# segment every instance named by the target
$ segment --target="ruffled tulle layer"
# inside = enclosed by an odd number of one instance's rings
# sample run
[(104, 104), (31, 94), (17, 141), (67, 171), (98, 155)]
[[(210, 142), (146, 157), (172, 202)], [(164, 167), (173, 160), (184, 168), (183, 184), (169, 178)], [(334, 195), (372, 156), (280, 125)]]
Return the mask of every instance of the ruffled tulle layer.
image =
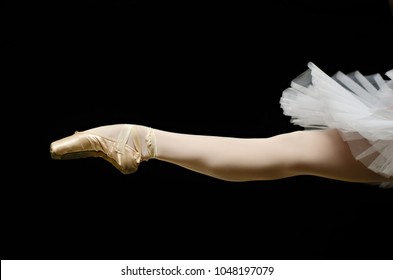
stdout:
[[(309, 69), (300, 75), (291, 82), (291, 87), (284, 91), (280, 101), (284, 114), (291, 117), (291, 122), (302, 127), (319, 129), (332, 128), (338, 129), (343, 139), (348, 143), (354, 157), (361, 162), (371, 170), (387, 178), (393, 178), (393, 69), (385, 73), (389, 80), (385, 80), (380, 74), (364, 75), (357, 71), (345, 75), (340, 71), (331, 77), (326, 74), (311, 62), (307, 64)], [(393, 183), (383, 182), (380, 187), (393, 187)]]

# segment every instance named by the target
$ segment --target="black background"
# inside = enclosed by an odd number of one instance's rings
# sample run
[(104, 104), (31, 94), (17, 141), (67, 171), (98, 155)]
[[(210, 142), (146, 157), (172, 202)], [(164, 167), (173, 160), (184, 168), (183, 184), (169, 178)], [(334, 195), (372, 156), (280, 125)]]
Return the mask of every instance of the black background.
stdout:
[(243, 137), (264, 137), (301, 129), (292, 125), (282, 112), (278, 102), (282, 92), (297, 75), (305, 70), (310, 60), (329, 74), (359, 70), (364, 74), (383, 73), (392, 68), (393, 17), (386, 1), (278, 1), (262, 3), (181, 1), (177, 2), (123, 1), (92, 1), (5, 1), (2, 41), (3, 65), (3, 158), (4, 182), (2, 188), (2, 259), (392, 259), (393, 243), (391, 237), (392, 191), (368, 185), (342, 182), (312, 177), (296, 177), (274, 181), (235, 183), (221, 181), (155, 160), (142, 163), (137, 173), (125, 176), (103, 160), (89, 159), (70, 161), (55, 161), (50, 158), (49, 145), (53, 141), (79, 131), (106, 124), (121, 123), (141, 124), (175, 132)]

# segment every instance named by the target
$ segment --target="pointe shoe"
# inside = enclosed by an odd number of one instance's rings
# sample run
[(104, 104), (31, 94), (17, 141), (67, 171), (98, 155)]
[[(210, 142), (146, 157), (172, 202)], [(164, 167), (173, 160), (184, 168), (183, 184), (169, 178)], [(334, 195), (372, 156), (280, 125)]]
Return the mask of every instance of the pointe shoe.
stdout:
[[(147, 128), (146, 141), (149, 152), (149, 157), (142, 157), (140, 140), (136, 130), (136, 126), (134, 125), (124, 124), (117, 140), (107, 137), (99, 136), (89, 132), (76, 132), (72, 135), (53, 142), (50, 144), (50, 154), (53, 159), (75, 159), (93, 157), (99, 157), (109, 162), (121, 172), (124, 174), (130, 174), (136, 172), (141, 161), (146, 160), (155, 156), (155, 146), (154, 139), (151, 128)], [(126, 143), (130, 136), (134, 146), (132, 147)]]

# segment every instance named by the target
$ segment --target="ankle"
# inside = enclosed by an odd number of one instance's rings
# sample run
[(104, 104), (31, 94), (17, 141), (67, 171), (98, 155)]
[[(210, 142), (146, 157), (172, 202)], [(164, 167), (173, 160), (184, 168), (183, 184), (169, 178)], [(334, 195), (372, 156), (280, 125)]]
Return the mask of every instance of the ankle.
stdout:
[(144, 150), (142, 147), (142, 160), (144, 160), (146, 161), (153, 158), (156, 158), (156, 139), (154, 130), (150, 127), (144, 127), (145, 129), (145, 136), (144, 138), (145, 146)]
[(130, 136), (127, 144), (134, 147), (140, 154), (141, 158), (139, 159), (142, 161), (147, 161), (152, 158), (156, 158), (156, 140), (154, 130), (150, 127), (139, 125), (133, 125), (133, 131)]

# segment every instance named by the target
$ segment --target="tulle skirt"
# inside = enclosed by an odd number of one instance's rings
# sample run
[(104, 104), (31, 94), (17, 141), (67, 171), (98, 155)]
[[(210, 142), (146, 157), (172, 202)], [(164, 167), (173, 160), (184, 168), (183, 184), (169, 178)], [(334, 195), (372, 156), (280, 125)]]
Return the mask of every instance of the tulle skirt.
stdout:
[[(360, 161), (371, 170), (387, 178), (393, 178), (393, 69), (385, 73), (389, 79), (384, 79), (379, 73), (370, 75), (363, 75), (358, 71), (346, 74), (340, 71), (330, 77), (310, 61), (307, 70), (292, 81), (290, 87), (283, 92), (280, 103), (285, 115), (290, 116), (292, 123), (306, 128), (322, 129), (331, 128), (337, 129), (342, 137), (348, 144), (355, 159)], [(380, 182), (380, 187), (393, 187), (393, 182)]]

